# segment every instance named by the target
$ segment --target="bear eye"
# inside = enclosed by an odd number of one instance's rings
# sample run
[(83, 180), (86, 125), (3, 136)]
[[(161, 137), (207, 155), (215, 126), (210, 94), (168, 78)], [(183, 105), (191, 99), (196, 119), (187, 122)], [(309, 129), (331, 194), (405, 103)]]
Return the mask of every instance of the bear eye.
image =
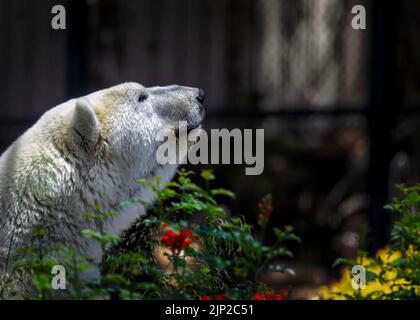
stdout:
[(138, 98), (138, 102), (142, 102), (146, 100), (148, 96), (146, 95), (148, 94), (140, 94)]

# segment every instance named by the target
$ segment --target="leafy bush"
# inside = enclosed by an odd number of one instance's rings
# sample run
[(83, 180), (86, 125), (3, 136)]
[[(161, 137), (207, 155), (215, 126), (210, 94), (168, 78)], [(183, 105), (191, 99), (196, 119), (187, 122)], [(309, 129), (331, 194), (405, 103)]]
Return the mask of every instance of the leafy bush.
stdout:
[[(404, 198), (395, 198), (386, 208), (399, 215), (400, 219), (395, 222), (391, 235), (391, 244), (382, 250), (373, 258), (369, 258), (366, 252), (361, 251), (355, 260), (340, 259), (336, 261), (335, 265), (345, 264), (350, 270), (345, 270), (341, 280), (330, 288), (326, 287), (321, 289), (321, 297), (326, 298), (349, 299), (418, 299), (420, 295), (420, 214), (419, 210), (420, 204), (420, 185), (408, 187), (399, 184), (398, 188), (404, 194)], [(352, 274), (351, 269), (355, 265), (361, 265), (365, 267), (366, 271), (366, 288), (354, 290), (351, 285)]]
[[(120, 205), (123, 207), (140, 201), (148, 210), (148, 215), (142, 218), (120, 238), (105, 232), (106, 221), (118, 214), (113, 211), (103, 212), (99, 205), (93, 212), (85, 213), (86, 219), (92, 219), (97, 228), (82, 231), (85, 236), (97, 242), (107, 253), (98, 265), (73, 248), (48, 245), (41, 225), (34, 229), (35, 241), (31, 246), (20, 249), (11, 274), (4, 274), (0, 283), (0, 298), (36, 298), (40, 299), (59, 298), (88, 299), (100, 298), (107, 299), (255, 299), (263, 300), (287, 298), (287, 291), (275, 292), (259, 280), (262, 274), (267, 271), (293, 273), (286, 265), (276, 262), (280, 258), (292, 258), (292, 254), (285, 246), (286, 241), (300, 241), (291, 227), (273, 229), (276, 239), (273, 245), (267, 245), (253, 235), (253, 227), (245, 222), (242, 216), (228, 216), (216, 200), (222, 197), (233, 198), (234, 194), (226, 189), (211, 189), (210, 184), (215, 178), (211, 171), (202, 171), (200, 176), (206, 187), (201, 187), (192, 180), (193, 172), (180, 170), (175, 181), (162, 185), (158, 177), (154, 181), (138, 180), (157, 194), (156, 204), (145, 203), (140, 199), (129, 199)], [(51, 290), (51, 267), (58, 264), (66, 266), (67, 290)], [(259, 224), (262, 234), (266, 231), (272, 209), (271, 196), (266, 196), (259, 207)], [(99, 279), (89, 282), (84, 275), (95, 266), (101, 270)]]

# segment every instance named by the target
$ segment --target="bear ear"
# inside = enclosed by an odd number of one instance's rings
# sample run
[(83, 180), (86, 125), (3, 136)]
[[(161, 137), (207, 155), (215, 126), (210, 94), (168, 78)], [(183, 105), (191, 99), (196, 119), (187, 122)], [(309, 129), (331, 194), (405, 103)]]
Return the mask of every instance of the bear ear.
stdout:
[(73, 127), (78, 134), (85, 140), (89, 143), (95, 144), (97, 142), (99, 135), (99, 122), (91, 104), (90, 103), (87, 98), (81, 98), (77, 99), (73, 119)]

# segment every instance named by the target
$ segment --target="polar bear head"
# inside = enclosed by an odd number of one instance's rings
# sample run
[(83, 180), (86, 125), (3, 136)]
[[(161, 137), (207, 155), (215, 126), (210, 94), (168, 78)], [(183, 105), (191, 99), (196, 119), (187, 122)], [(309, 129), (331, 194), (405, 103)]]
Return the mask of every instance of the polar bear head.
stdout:
[(115, 160), (119, 160), (126, 166), (135, 166), (138, 174), (146, 174), (159, 165), (156, 161), (156, 151), (161, 142), (157, 139), (158, 133), (167, 130), (177, 133), (180, 121), (186, 122), (190, 130), (198, 127), (202, 121), (204, 112), (203, 108), (204, 92), (200, 89), (174, 85), (163, 87), (151, 87), (147, 88), (137, 83), (125, 83), (107, 89), (96, 92), (76, 100), (72, 125), (74, 130), (72, 138), (74, 143), (87, 148), (105, 144)]

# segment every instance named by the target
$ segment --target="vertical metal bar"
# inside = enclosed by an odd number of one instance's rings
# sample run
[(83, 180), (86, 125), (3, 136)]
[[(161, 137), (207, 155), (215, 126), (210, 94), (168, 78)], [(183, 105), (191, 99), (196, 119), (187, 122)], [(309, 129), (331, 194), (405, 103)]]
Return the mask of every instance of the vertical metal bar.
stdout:
[(367, 112), (368, 134), (370, 140), (369, 165), (367, 188), (370, 197), (368, 250), (372, 255), (387, 242), (389, 230), (389, 213), (385, 212), (383, 207), (388, 200), (389, 174), (389, 165), (392, 152), (390, 134), (398, 102), (396, 82), (396, 48), (397, 44), (396, 37), (396, 27), (395, 23), (396, 7), (386, 1), (372, 1), (369, 9), (370, 29), (372, 38), (371, 45), (371, 75), (370, 101)]

